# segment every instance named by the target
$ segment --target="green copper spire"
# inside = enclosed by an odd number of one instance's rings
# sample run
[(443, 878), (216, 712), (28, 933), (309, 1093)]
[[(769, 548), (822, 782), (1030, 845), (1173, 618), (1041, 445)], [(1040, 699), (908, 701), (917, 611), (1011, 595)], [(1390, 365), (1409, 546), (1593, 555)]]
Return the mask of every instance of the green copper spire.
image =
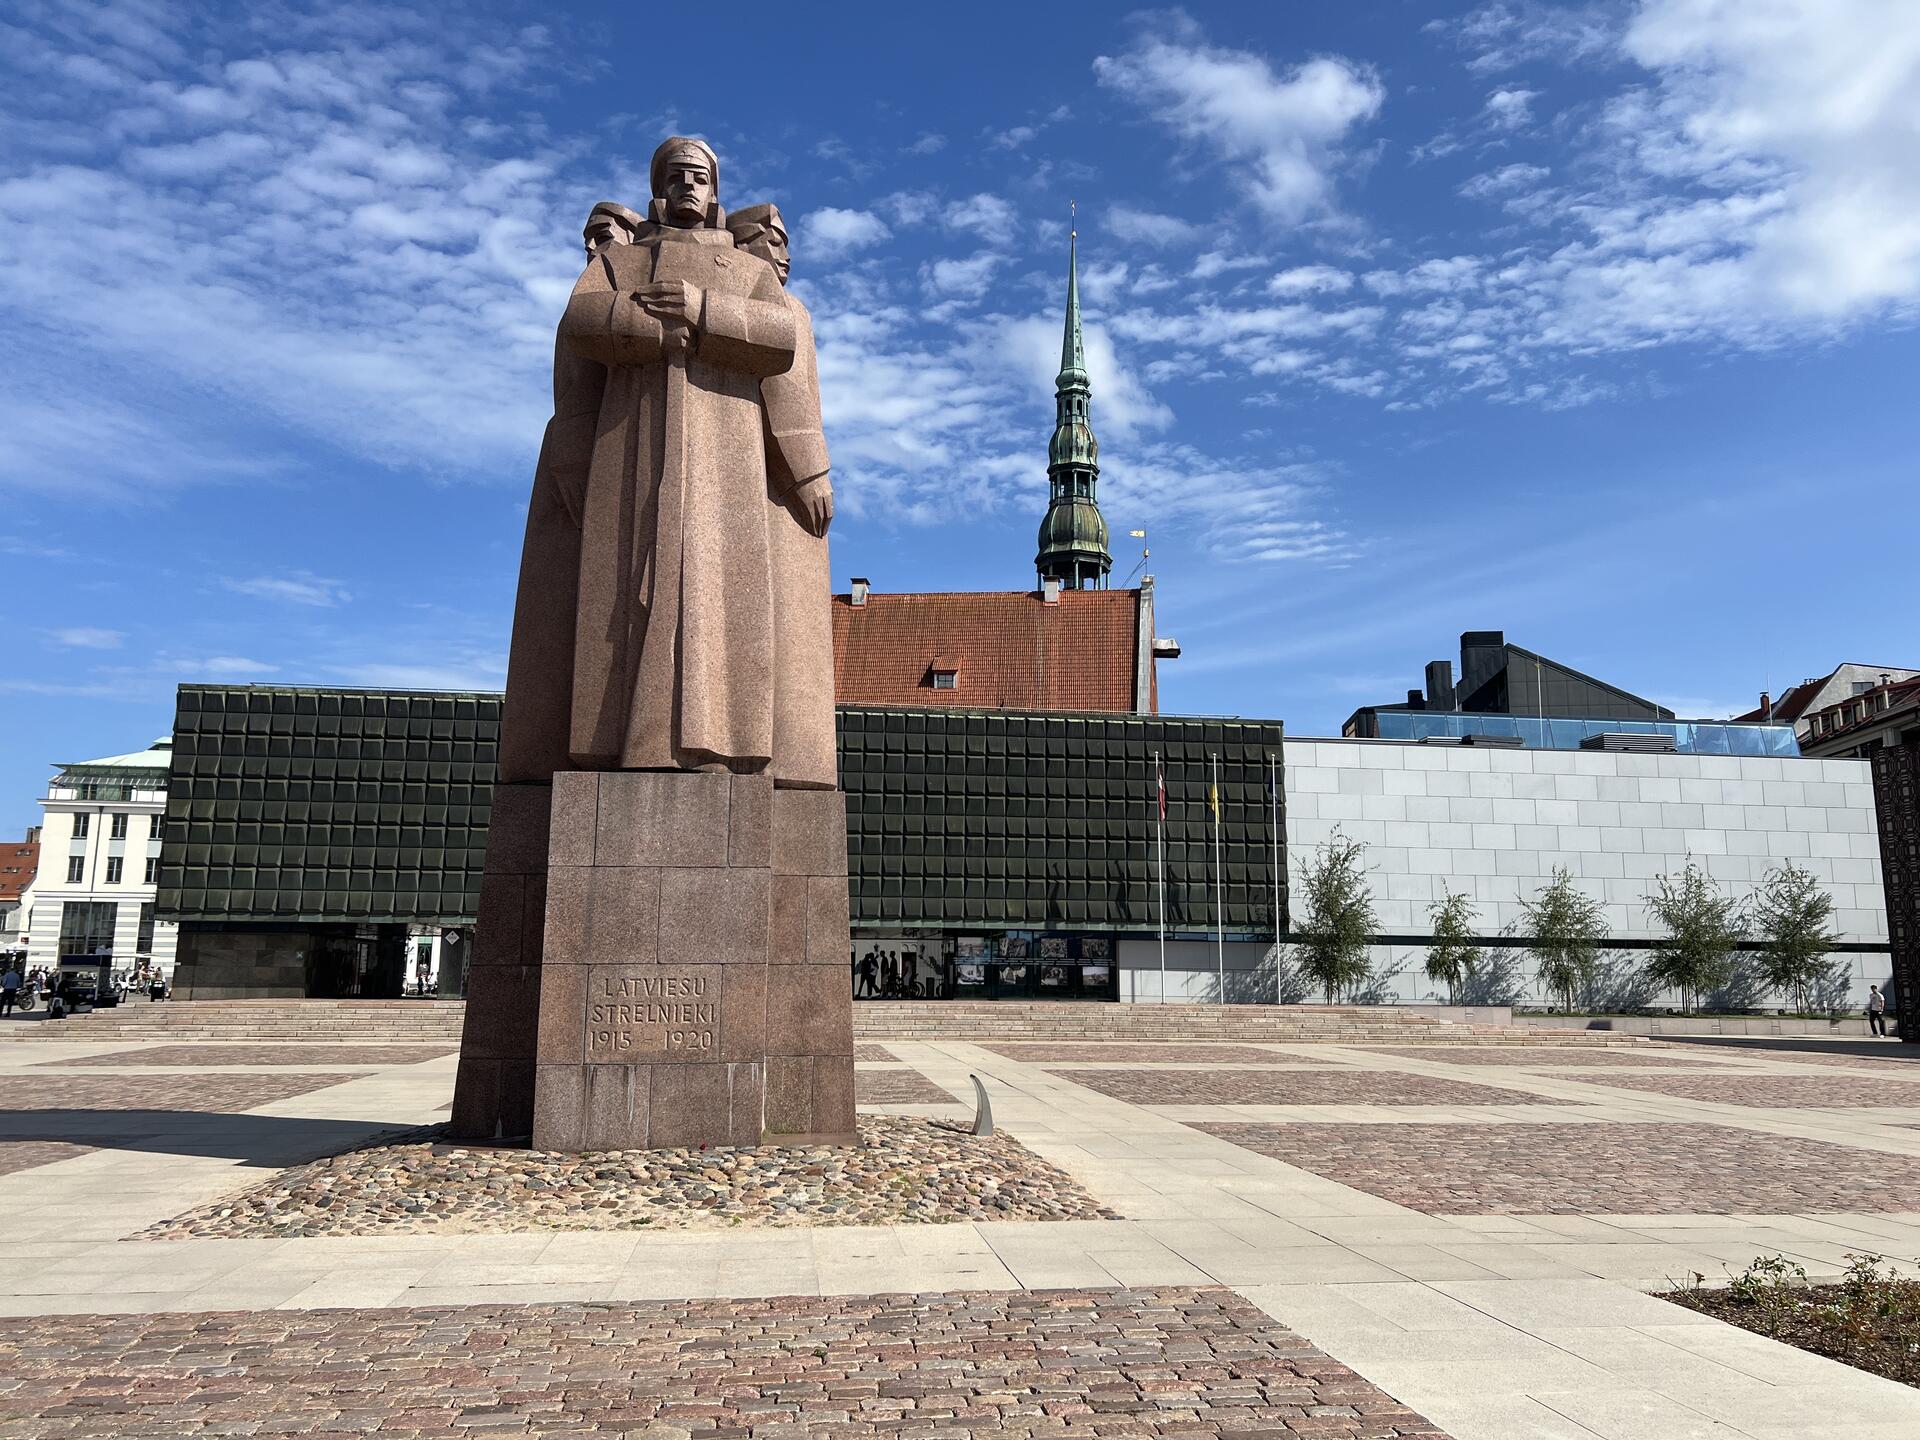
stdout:
[(1077, 228), (1070, 233), (1069, 281), (1060, 373), (1055, 384), (1060, 388), (1075, 383), (1083, 387), (1088, 384), (1082, 335), (1077, 277)]
[(1111, 568), (1108, 527), (1097, 504), (1098, 448), (1089, 423), (1090, 380), (1085, 363), (1077, 279), (1077, 226), (1070, 233), (1069, 278), (1061, 366), (1056, 382), (1056, 426), (1049, 448), (1049, 506), (1040, 528), (1036, 565), (1041, 580), (1055, 579), (1066, 589), (1104, 588)]

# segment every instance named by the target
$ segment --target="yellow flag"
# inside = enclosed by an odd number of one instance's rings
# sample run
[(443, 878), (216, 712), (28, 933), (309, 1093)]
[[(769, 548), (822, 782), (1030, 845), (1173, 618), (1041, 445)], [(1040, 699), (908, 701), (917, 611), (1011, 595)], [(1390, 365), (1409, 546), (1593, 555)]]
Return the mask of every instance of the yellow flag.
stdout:
[(1217, 823), (1220, 817), (1218, 788), (1217, 783), (1210, 785), (1209, 798), (1213, 817)]

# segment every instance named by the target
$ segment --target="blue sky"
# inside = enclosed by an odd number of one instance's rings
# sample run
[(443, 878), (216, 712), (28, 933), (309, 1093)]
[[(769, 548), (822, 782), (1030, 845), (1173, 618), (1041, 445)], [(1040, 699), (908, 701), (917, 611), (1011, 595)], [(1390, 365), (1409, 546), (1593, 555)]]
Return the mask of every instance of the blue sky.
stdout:
[(9, 647), (0, 698), (0, 834), (33, 822), (50, 763), (138, 747), (167, 729), (180, 681), (500, 686), (519, 540), (559, 306), (576, 271), (579, 222), (601, 197), (644, 206), (646, 156), (670, 130), (705, 134), (721, 153), (724, 201), (778, 200), (795, 228), (795, 285), (815, 311), (838, 495), (834, 571), (887, 589), (1024, 588), (1044, 497), (1069, 198), (1078, 201), (1102, 499), (1115, 534), (1149, 529), (1164, 629), (1187, 647), (1162, 678), (1166, 709), (1281, 716), (1297, 734), (1329, 733), (1356, 704), (1395, 698), (1467, 628), (1487, 628), (1693, 714), (1725, 714), (1839, 661), (1920, 664), (1912, 591), (1920, 273), (1920, 11), (1907, 0), (1654, 0), (1594, 6), (1232, 3), (1132, 13), (1097, 5), (724, 6), (663, 48), (647, 7), (207, 5), (10, 0), (0, 13), (0, 551)]

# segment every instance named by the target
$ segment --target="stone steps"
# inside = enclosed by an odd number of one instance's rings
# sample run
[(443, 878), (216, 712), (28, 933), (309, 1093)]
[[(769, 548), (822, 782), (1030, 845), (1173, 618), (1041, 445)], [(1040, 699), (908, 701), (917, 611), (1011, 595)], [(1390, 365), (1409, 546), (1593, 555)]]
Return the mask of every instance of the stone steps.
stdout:
[(137, 1000), (116, 1007), (73, 1015), (63, 1022), (0, 1023), (0, 1041), (171, 1041), (219, 1040), (276, 1043), (459, 1043), (465, 1009), (464, 1002), (429, 1000), (385, 1001), (172, 1001), (159, 1004)]

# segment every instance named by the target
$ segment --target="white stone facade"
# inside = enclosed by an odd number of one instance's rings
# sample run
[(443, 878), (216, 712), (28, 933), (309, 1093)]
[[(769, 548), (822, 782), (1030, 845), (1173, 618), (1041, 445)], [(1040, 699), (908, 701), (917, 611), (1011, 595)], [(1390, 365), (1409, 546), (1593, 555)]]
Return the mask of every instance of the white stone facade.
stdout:
[[(1734, 896), (1750, 895), (1770, 870), (1789, 860), (1812, 873), (1835, 900), (1834, 924), (1846, 942), (1885, 947), (1888, 933), (1869, 766), (1861, 761), (1517, 749), (1379, 741), (1288, 739), (1284, 748), (1287, 850), (1296, 924), (1301, 869), (1336, 828), (1366, 846), (1379, 933), (1413, 938), (1430, 933), (1429, 909), (1450, 888), (1475, 902), (1480, 933), (1519, 932), (1522, 899), (1536, 894), (1560, 867), (1600, 903), (1617, 939), (1655, 939), (1664, 934), (1643, 903), (1656, 875), (1681, 871), (1690, 857)], [(1394, 989), (1403, 1000), (1443, 999), (1421, 973), (1423, 946), (1376, 946), (1375, 961), (1407, 964)], [(1869, 982), (1886, 986), (1891, 963), (1884, 951), (1845, 953), (1855, 1003), (1864, 999)]]

